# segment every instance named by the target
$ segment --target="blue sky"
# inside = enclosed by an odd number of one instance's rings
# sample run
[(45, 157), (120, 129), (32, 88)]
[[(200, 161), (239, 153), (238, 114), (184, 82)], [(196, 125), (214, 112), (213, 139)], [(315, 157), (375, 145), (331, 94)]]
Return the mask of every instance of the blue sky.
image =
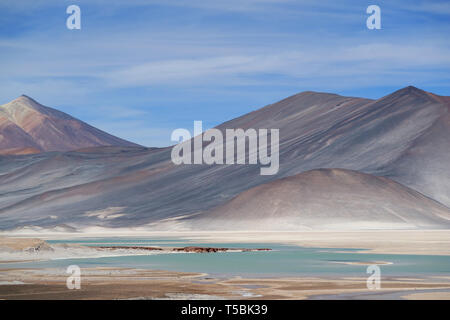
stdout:
[[(148, 146), (170, 145), (170, 133), (179, 126), (192, 130), (193, 120), (202, 120), (205, 127), (210, 127), (302, 91), (310, 90), (377, 98), (410, 84), (443, 95), (450, 95), (450, 1), (394, 1), (230, 0), (130, 0), (126, 1), (74, 0), (1, 0), (0, 8), (0, 104), (8, 102), (22, 94), (27, 94), (43, 104), (59, 109), (117, 136)], [(66, 7), (75, 3), (81, 7), (82, 30), (67, 30), (66, 25)], [(381, 7), (381, 30), (367, 30), (366, 25), (366, 7), (372, 3)]]

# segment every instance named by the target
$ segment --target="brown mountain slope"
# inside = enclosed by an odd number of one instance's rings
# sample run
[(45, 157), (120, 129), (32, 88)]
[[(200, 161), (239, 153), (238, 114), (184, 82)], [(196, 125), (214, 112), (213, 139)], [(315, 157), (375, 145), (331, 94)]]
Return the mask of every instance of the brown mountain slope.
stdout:
[[(218, 128), (280, 128), (280, 165), (278, 174), (271, 176), (260, 176), (260, 165), (174, 165), (170, 159), (171, 148), (148, 150), (136, 148), (93, 148), (84, 152), (47, 153), (37, 155), (0, 157), (0, 229), (8, 229), (23, 225), (51, 226), (65, 224), (77, 227), (99, 225), (111, 227), (140, 226), (165, 219), (206, 212), (225, 203), (242, 192), (275, 180), (319, 168), (341, 168), (389, 178), (421, 193), (450, 207), (450, 179), (448, 167), (450, 160), (450, 128), (447, 98), (434, 95), (413, 87), (407, 87), (377, 100), (346, 97), (333, 94), (310, 92), (301, 93), (224, 123)], [(101, 219), (86, 215), (86, 212), (106, 210), (120, 207), (120, 215), (113, 219)]]
[(20, 150), (33, 148), (34, 150), (47, 151), (68, 151), (82, 148), (100, 146), (137, 146), (136, 144), (120, 139), (93, 127), (60, 111), (41, 105), (34, 100), (24, 95), (8, 103), (0, 106), (0, 150), (9, 150), (10, 155), (15, 148), (19, 153), (24, 153)]
[(313, 229), (391, 229), (444, 228), (450, 226), (450, 209), (430, 199), (415, 191), (389, 179), (349, 170), (335, 169), (317, 169), (267, 183), (243, 192), (225, 204), (207, 212), (177, 221), (178, 227), (182, 226), (194, 229), (208, 230), (214, 229), (253, 230), (290, 230)]

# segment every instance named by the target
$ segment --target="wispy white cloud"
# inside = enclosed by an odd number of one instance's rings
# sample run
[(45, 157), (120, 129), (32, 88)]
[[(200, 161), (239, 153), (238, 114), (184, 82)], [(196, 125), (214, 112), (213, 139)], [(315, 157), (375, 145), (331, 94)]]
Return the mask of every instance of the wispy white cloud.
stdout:
[(450, 3), (447, 1), (422, 1), (418, 3), (410, 3), (404, 6), (404, 9), (409, 11), (413, 11), (419, 13), (430, 13), (438, 15), (450, 15)]
[[(365, 5), (355, 1), (271, 0), (140, 0), (118, 1), (85, 0), (77, 1), (82, 9), (83, 29), (77, 33), (65, 29), (65, 6), (73, 1), (49, 0), (22, 1), (2, 0), (0, 7), (9, 20), (19, 19), (0, 30), (0, 104), (25, 93), (50, 106), (63, 106), (63, 111), (74, 113), (105, 130), (146, 145), (159, 144), (167, 140), (170, 124), (166, 121), (182, 103), (204, 115), (206, 106), (213, 108), (219, 102), (235, 95), (235, 105), (269, 103), (274, 101), (258, 99), (262, 96), (283, 98), (282, 93), (306, 90), (337, 91), (373, 87), (431, 84), (447, 85), (450, 68), (450, 41), (448, 35), (450, 27), (443, 19), (432, 20), (429, 14), (450, 15), (449, 4), (442, 1), (411, 1), (406, 4), (395, 0), (381, 2), (383, 30), (370, 32), (365, 27)], [(215, 123), (228, 119), (230, 113), (224, 112), (214, 118), (202, 119)], [(419, 15), (427, 17), (419, 27), (410, 19)], [(56, 18), (55, 24), (46, 22)], [(197, 105), (202, 98), (202, 106)]]
[[(201, 57), (193, 59), (179, 59), (159, 60), (118, 69), (105, 74), (105, 78), (109, 84), (116, 86), (136, 86), (162, 84), (168, 84), (179, 85), (187, 82), (206, 83), (213, 82), (224, 85), (230, 85), (238, 79), (250, 80), (252, 76), (257, 77), (262, 74), (274, 74), (301, 79), (306, 77), (310, 80), (315, 79), (324, 79), (328, 77), (364, 75), (372, 77), (403, 70), (417, 71), (417, 68), (450, 68), (450, 48), (444, 45), (430, 43), (426, 45), (416, 45), (396, 43), (370, 43), (366, 44), (337, 46), (331, 51), (326, 47), (317, 47), (300, 51), (291, 51), (287, 50), (257, 55), (235, 55), (211, 57)], [(271, 82), (269, 78), (260, 81)], [(400, 72), (399, 76), (408, 77)]]

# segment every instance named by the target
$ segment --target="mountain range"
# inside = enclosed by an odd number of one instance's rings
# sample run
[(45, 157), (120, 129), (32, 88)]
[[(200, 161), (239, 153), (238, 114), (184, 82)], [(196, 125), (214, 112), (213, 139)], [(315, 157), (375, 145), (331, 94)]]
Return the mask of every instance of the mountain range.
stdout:
[(28, 226), (51, 227), (62, 226), (79, 229), (89, 226), (116, 227), (130, 227), (147, 226), (154, 229), (287, 229), (291, 230), (343, 228), (347, 229), (448, 228), (450, 219), (450, 139), (450, 97), (439, 96), (413, 87), (407, 87), (376, 100), (313, 92), (303, 92), (219, 125), (217, 129), (238, 128), (280, 128), (280, 168), (277, 175), (261, 177), (258, 165), (174, 165), (170, 158), (171, 148), (143, 148), (107, 134), (56, 110), (44, 107), (24, 95), (0, 108), (0, 149), (11, 154), (0, 156), (0, 230)]

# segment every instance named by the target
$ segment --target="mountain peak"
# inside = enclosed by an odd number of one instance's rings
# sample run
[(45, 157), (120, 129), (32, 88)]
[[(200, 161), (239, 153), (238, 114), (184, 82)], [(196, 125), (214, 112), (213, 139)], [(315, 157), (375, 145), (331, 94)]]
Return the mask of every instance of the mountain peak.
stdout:
[(46, 116), (50, 112), (46, 109), (51, 109), (43, 106), (33, 99), (25, 95), (22, 95), (8, 103), (1, 105), (0, 110), (9, 120), (14, 123), (20, 127), (22, 127), (24, 121), (28, 119), (34, 122), (38, 121), (38, 119), (41, 119)]
[(402, 89), (415, 90), (424, 91), (414, 86), (410, 85), (405, 87)]
[(394, 92), (390, 95), (406, 95), (425, 96), (429, 96), (427, 92), (414, 86), (410, 85), (410, 86), (405, 87)]
[(36, 101), (30, 97), (25, 95), (22, 95), (17, 98), (11, 101), (10, 102), (0, 106), (1, 108), (5, 110), (10, 114), (19, 112), (20, 113), (25, 112), (27, 109), (28, 111), (32, 110), (36, 111), (41, 112), (42, 106)]
[(18, 99), (22, 99), (20, 98), (24, 99), (33, 100), (33, 101), (35, 100), (30, 97), (24, 94), (22, 94), (22, 95), (17, 98)]
[(407, 86), (383, 97), (376, 101), (391, 101), (401, 99), (401, 100), (410, 99), (414, 100), (415, 103), (441, 103), (437, 97), (433, 94), (429, 92), (425, 91), (414, 86)]
[(11, 103), (17, 102), (20, 103), (29, 103), (38, 104), (38, 102), (32, 98), (24, 94), (22, 94), (22, 95), (15, 99), (10, 102)]
[(21, 96), (6, 104), (0, 106), (0, 136), (4, 136), (0, 143), (0, 149), (10, 149), (35, 148), (44, 151), (69, 151), (83, 148), (103, 146), (125, 146), (136, 147), (136, 144), (123, 140), (93, 127), (61, 111), (42, 105), (30, 97), (22, 94)]

